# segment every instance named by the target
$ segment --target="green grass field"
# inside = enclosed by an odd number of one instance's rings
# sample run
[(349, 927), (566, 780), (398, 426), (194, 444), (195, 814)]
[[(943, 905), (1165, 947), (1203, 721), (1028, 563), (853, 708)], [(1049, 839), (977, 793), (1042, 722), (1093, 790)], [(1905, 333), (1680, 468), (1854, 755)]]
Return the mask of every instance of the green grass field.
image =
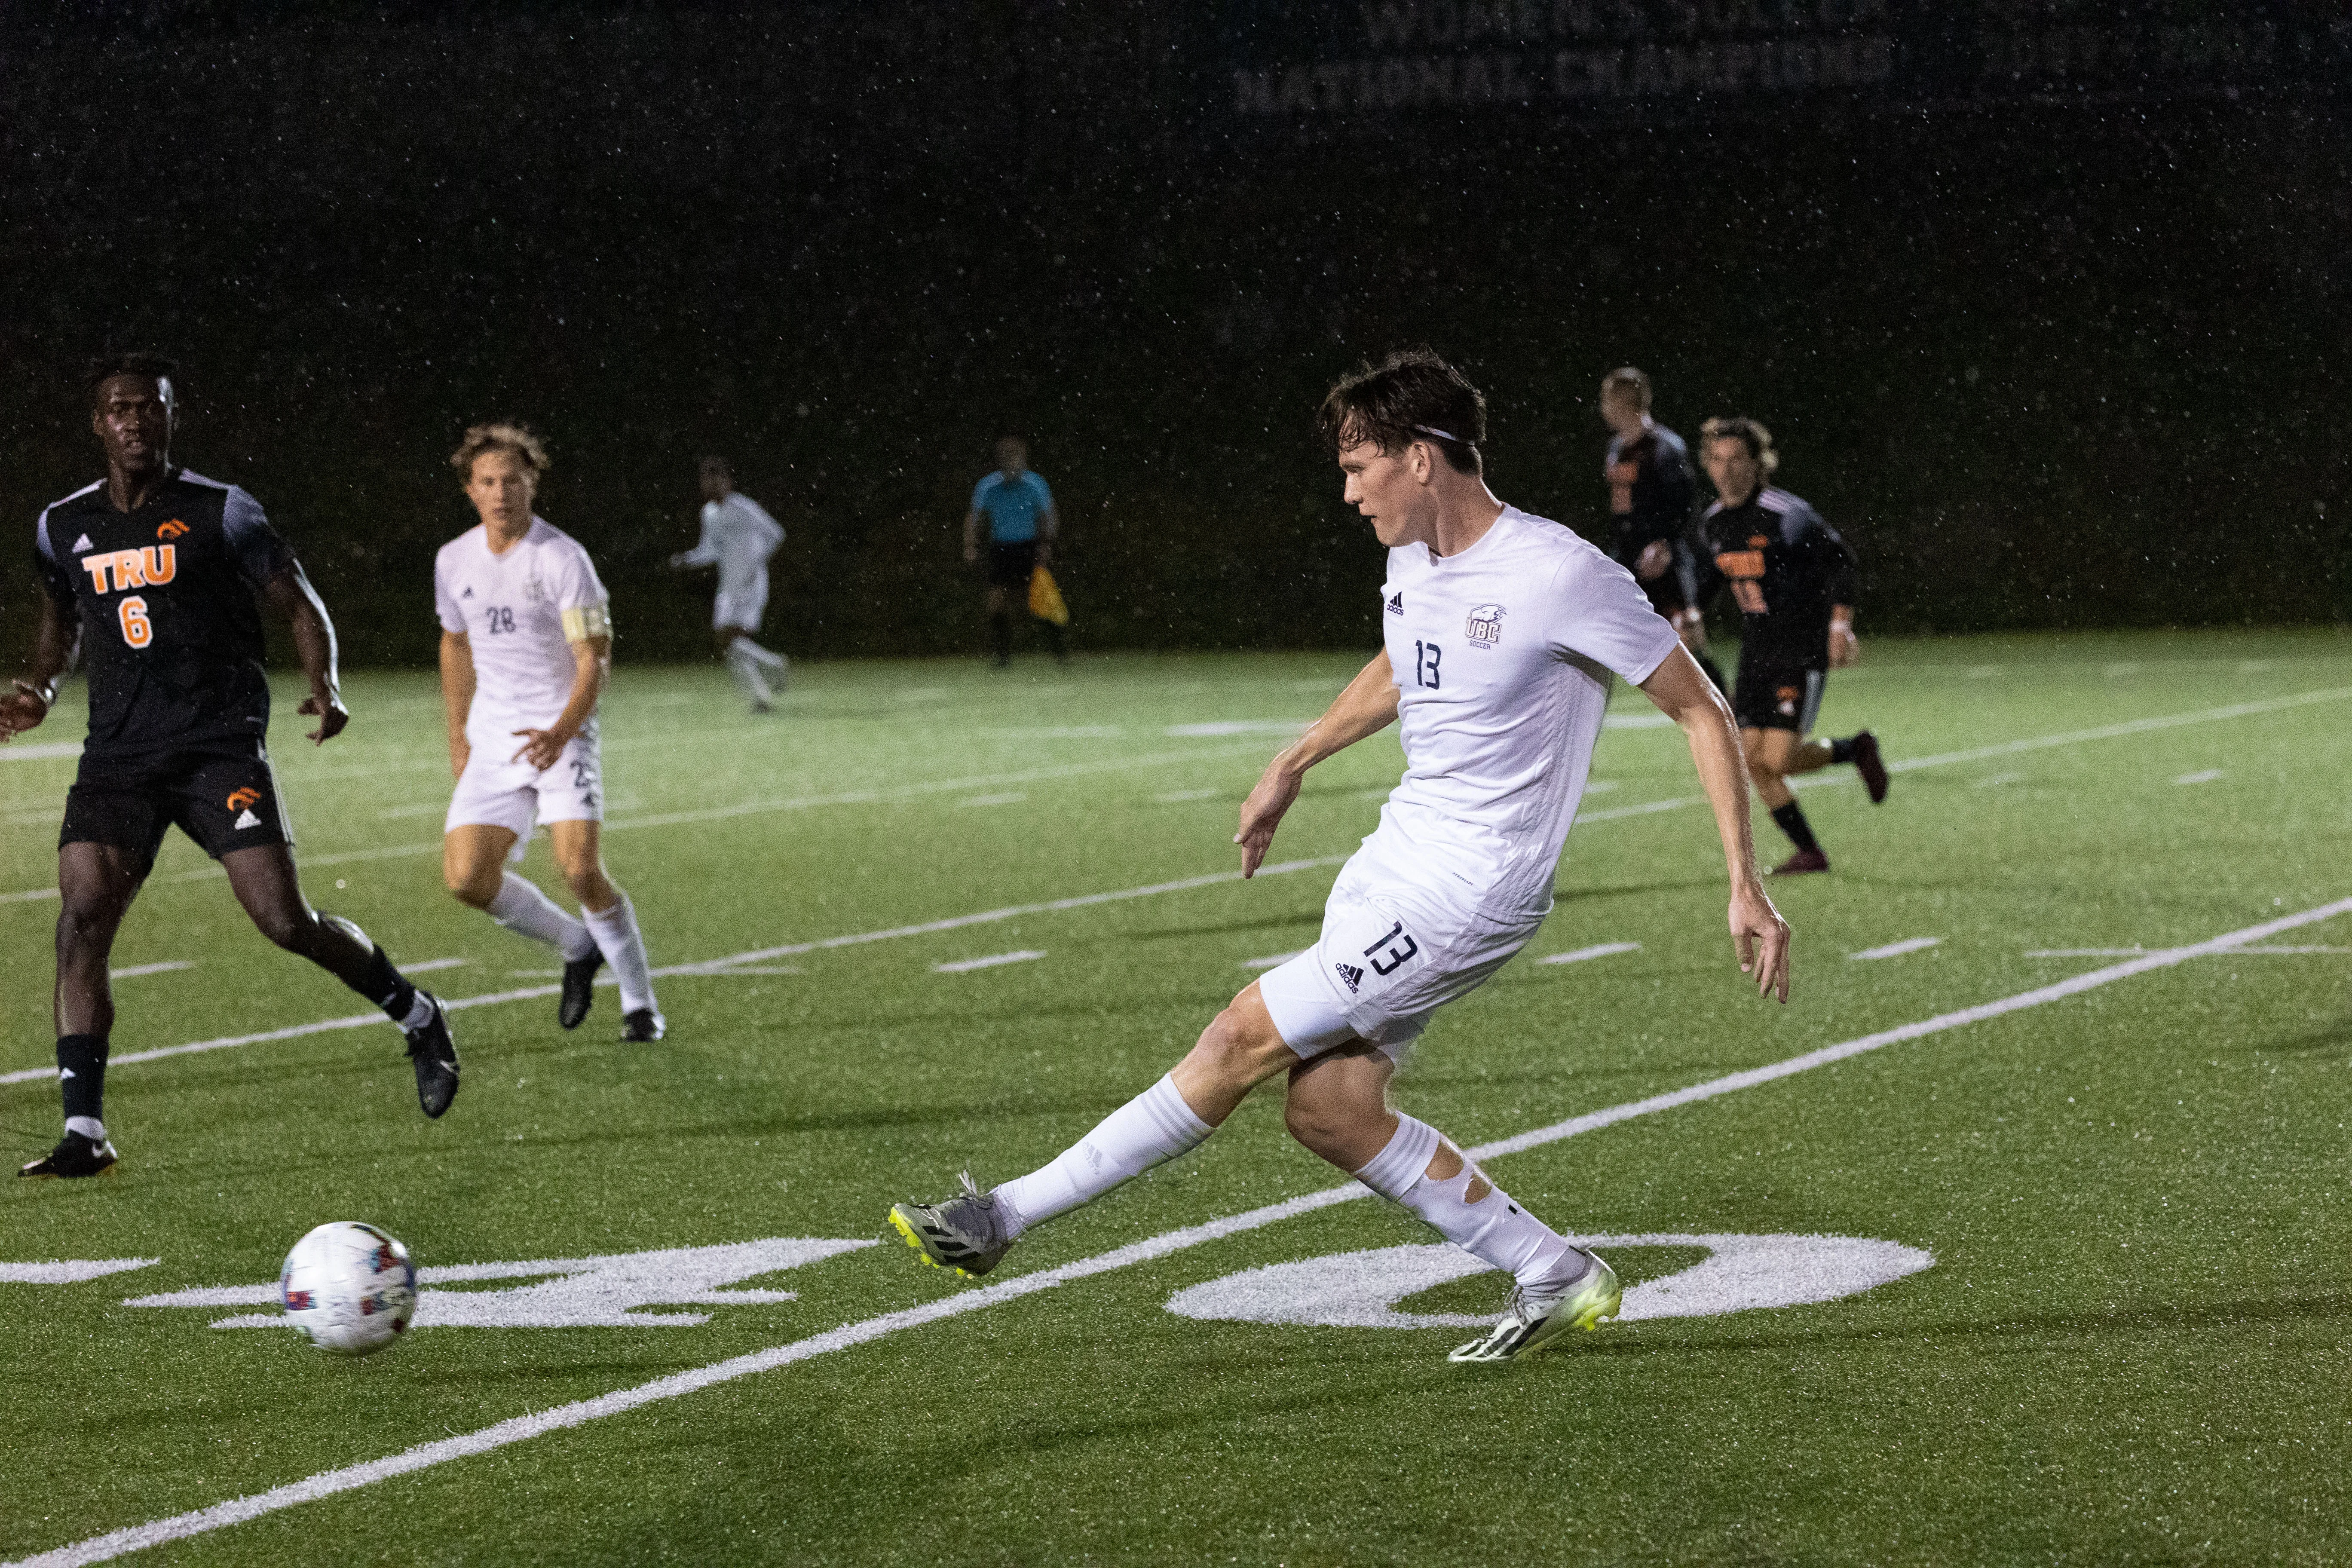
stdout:
[[(1285, 1138), (1271, 1088), (1199, 1152), (1030, 1237), (985, 1290), (921, 1268), (885, 1231), (887, 1204), (1038, 1164), (1167, 1068), (1261, 960), (1309, 943), (1328, 886), (1400, 767), (1389, 735), (1319, 768), (1275, 847), (1283, 875), (1232, 880), (1234, 809), (1287, 721), (1312, 717), (1358, 661), (1339, 655), (1088, 659), (1066, 671), (939, 664), (811, 667), (772, 720), (743, 715), (719, 668), (622, 669), (606, 710), (610, 868), (635, 899), (659, 965), (668, 1040), (622, 1047), (614, 993), (571, 1036), (541, 994), (554, 961), (442, 892), (436, 843), (448, 783), (428, 678), (355, 676), (347, 736), (314, 752), (282, 690), (277, 751), (313, 900), (361, 922), (463, 1011), (464, 1092), (428, 1124), (389, 1026), (301, 1031), (364, 1005), (253, 933), (204, 857), (175, 837), (120, 942), (121, 981), (107, 1117), (124, 1163), (100, 1181), (0, 1184), (0, 1262), (156, 1259), (69, 1283), (0, 1267), (0, 1557), (186, 1563), (2327, 1563), (2352, 1559), (2352, 913), (2320, 919), (2034, 1003), (2035, 989), (2315, 910), (2352, 895), (2352, 639), (2286, 633), (1880, 641), (1830, 684), (1824, 731), (1873, 724), (1905, 768), (1877, 809), (1841, 770), (1807, 795), (1836, 872), (1776, 889), (1797, 936), (1791, 1003), (1759, 1004), (1730, 961), (1712, 825), (1696, 792), (1682, 739), (1621, 691), (1544, 931), (1498, 979), (1442, 1016), (1397, 1083), (1400, 1102), (1466, 1142), (1492, 1142), (2008, 997), (2013, 1010), (1492, 1157), (1493, 1177), (1558, 1226), (1585, 1235), (1855, 1237), (1932, 1254), (1932, 1266), (1826, 1301), (1628, 1320), (1518, 1366), (1448, 1366), (1464, 1330), (1180, 1316), (1170, 1299), (1250, 1269), (1436, 1240), (1377, 1199), (1260, 1215), (1217, 1236), (1187, 1231), (1345, 1182)], [(717, 1253), (449, 1283), (429, 1297), (515, 1326), (429, 1327), (369, 1362), (330, 1360), (282, 1328), (211, 1328), (257, 1305), (127, 1305), (142, 1297), (269, 1283), (294, 1237), (332, 1217), (384, 1226), (429, 1269), (822, 1237), (876, 1244), (761, 1274)], [(0, 961), (7, 976), (0, 1121), (21, 1161), (56, 1138), (48, 1016), (54, 830), (79, 722), (72, 703), (0, 758)], [(1656, 1240), (1607, 1249), (1628, 1281), (1667, 1280), (1709, 1258), (1707, 1245)], [(1407, 1314), (1493, 1311), (1505, 1286), (1488, 1274), (1444, 1282), (1398, 1303)], [(282, 1487), (277, 1504), (110, 1536)], [(125, 1062), (139, 1052), (281, 1030), (284, 1037)], [(555, 887), (542, 839), (526, 870)]]

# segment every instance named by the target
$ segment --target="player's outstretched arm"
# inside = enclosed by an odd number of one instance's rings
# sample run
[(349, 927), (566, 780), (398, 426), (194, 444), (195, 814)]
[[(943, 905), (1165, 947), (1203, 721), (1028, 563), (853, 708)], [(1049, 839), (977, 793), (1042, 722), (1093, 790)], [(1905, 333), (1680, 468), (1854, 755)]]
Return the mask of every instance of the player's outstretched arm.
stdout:
[(341, 732), (349, 722), (349, 713), (340, 698), (337, 642), (333, 627), (325, 606), (297, 560), (289, 563), (263, 583), (262, 595), (274, 610), (289, 621), (297, 653), (310, 684), (311, 695), (298, 707), (298, 713), (317, 717), (320, 724), (307, 736), (319, 745)]
[(976, 563), (979, 558), (979, 536), (982, 513), (975, 506), (968, 511), (963, 522), (962, 558), (966, 563)]
[(1235, 842), (1244, 847), (1244, 878), (1252, 877), (1263, 862), (1280, 820), (1297, 795), (1307, 769), (1396, 721), (1399, 696), (1388, 654), (1384, 649), (1360, 672), (1323, 715), (1298, 741), (1275, 757), (1242, 806)]
[(31, 658), (24, 674), (14, 679), (8, 691), (0, 694), (0, 742), (5, 742), (19, 731), (36, 727), (44, 721), (55, 700), (59, 678), (71, 668), (79, 646), (79, 617), (68, 616), (53, 597), (44, 595), (42, 614)]
[(462, 777), (469, 759), (470, 744), (465, 731), (477, 681), (467, 635), (444, 630), (440, 640), (439, 668), (446, 720), (447, 738), (453, 778)]
[(1685, 647), (1677, 646), (1641, 689), (1684, 730), (1719, 829), (1730, 880), (1729, 925), (1742, 972), (1754, 976), (1760, 994), (1786, 1002), (1789, 991), (1790, 929), (1762, 889), (1755, 861), (1748, 806), (1748, 776), (1738, 730), (1728, 707)]

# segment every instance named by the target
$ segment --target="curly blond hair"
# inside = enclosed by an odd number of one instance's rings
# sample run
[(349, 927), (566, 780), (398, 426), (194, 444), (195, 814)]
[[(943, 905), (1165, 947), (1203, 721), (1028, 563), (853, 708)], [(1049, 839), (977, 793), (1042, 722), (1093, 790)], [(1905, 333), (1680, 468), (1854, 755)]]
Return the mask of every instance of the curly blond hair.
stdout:
[(470, 480), (474, 462), (487, 452), (502, 450), (513, 453), (531, 470), (534, 479), (543, 477), (551, 465), (544, 443), (532, 430), (519, 422), (500, 421), (469, 426), (458, 448), (451, 455), (450, 463), (465, 479)]

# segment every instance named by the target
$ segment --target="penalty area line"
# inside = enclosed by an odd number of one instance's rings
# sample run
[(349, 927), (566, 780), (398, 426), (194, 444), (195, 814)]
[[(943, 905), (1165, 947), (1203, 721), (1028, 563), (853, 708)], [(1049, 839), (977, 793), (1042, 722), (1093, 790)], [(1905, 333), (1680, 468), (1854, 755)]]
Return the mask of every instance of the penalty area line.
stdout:
[[(286, 1509), (560, 1431), (1016, 1300), (1070, 1282), (1157, 1259), (1192, 1247), (1373, 1194), (1353, 1182), (1163, 1234), (1097, 1255), (833, 1329), (824, 1332), (415, 1447), (381, 1458), (322, 1472), (261, 1492), (90, 1538), (5, 1564), (1, 1568), (77, 1568), (222, 1529)], [(1583, 1114), (1465, 1151), (1473, 1160), (1492, 1159), (1752, 1088), (1895, 1045), (2037, 1007), (2155, 970), (2168, 968), (2352, 911), (2350, 897), (2183, 947), (2158, 951), (2050, 984), (1644, 1099)]]

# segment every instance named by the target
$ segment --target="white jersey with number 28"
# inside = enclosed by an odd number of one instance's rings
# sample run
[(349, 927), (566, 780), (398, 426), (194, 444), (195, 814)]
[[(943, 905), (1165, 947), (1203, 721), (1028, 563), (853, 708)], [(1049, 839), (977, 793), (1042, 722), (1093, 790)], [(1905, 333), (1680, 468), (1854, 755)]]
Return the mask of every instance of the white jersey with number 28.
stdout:
[(1676, 646), (1677, 637), (1623, 566), (1561, 525), (1507, 506), (1489, 531), (1466, 551), (1441, 559), (1420, 542), (1391, 550), (1381, 594), (1385, 644), (1400, 694), (1400, 728), (1408, 767), (1360, 853), (1358, 873), (1508, 922), (1538, 919), (1549, 910), (1556, 863), (1585, 785), (1613, 673), (1634, 684), (1646, 680)]
[(501, 555), (491, 552), (483, 528), (478, 525), (442, 546), (436, 560), (436, 611), (444, 631), (467, 636), (477, 684), (465, 728), (470, 744), (505, 757), (515, 749), (513, 731), (548, 727), (562, 714), (577, 671), (571, 642), (610, 634), (607, 595), (583, 546), (536, 516), (526, 535)]

